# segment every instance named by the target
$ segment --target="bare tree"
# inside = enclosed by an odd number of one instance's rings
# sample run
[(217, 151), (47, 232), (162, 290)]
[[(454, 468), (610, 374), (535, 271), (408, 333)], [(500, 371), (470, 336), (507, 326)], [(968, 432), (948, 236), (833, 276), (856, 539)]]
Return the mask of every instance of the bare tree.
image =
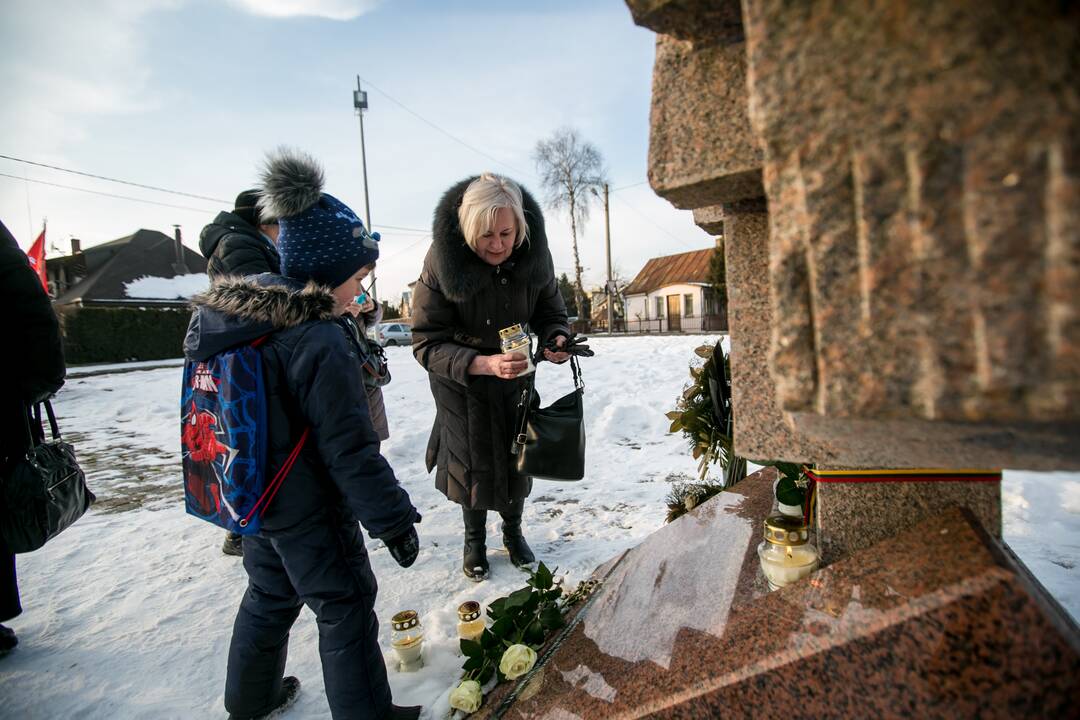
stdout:
[(538, 141), (533, 156), (541, 178), (541, 185), (546, 195), (547, 206), (555, 210), (566, 210), (570, 218), (575, 276), (574, 293), (576, 306), (580, 309), (584, 307), (584, 294), (577, 238), (578, 228), (583, 226), (588, 216), (590, 197), (597, 197), (589, 191), (601, 188), (605, 182), (602, 156), (595, 146), (581, 138), (574, 128), (560, 128), (550, 139)]

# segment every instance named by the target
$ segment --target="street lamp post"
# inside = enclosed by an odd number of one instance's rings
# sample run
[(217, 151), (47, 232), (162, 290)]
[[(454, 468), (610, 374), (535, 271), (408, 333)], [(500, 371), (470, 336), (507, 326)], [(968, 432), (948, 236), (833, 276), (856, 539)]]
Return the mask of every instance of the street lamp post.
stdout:
[[(612, 275), (610, 226), (609, 201), (609, 186), (608, 182), (602, 182), (604, 211), (605, 215), (605, 234), (607, 281), (605, 285), (605, 293), (607, 300), (607, 331), (609, 335), (613, 334), (614, 315), (613, 306), (616, 295), (616, 290)], [(589, 187), (593, 195), (599, 197), (596, 187)]]
[(613, 309), (616, 291), (612, 275), (610, 231), (609, 200), (609, 186), (606, 181), (603, 186), (603, 194), (605, 218), (606, 261), (607, 269), (607, 282), (606, 286), (607, 294), (607, 327), (609, 335), (613, 334), (614, 314)]
[[(357, 88), (353, 92), (353, 105), (359, 119), (361, 142), (361, 151), (365, 209), (365, 223), (369, 232), (373, 232), (371, 222), (367, 175), (363, 117), (364, 112), (368, 107), (367, 93), (361, 89), (359, 74), (357, 77)], [(371, 274), (371, 291), (372, 299), (378, 304), (376, 285), (375, 270)]]

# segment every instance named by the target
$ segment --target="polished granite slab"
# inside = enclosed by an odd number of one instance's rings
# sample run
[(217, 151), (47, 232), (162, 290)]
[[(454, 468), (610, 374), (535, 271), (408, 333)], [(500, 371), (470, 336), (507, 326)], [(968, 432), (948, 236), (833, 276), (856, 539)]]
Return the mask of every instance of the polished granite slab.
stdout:
[(771, 470), (747, 480), (663, 528), (601, 570), (605, 584), (573, 620), (566, 634), (551, 642), (531, 676), (502, 686), (487, 698), (477, 717), (536, 719), (753, 716), (814, 717), (987, 717), (1076, 716), (1080, 705), (1080, 635), (1076, 626), (966, 510), (951, 508), (893, 539), (867, 547), (791, 586), (769, 593), (760, 572), (756, 552), (762, 521), (772, 508)]

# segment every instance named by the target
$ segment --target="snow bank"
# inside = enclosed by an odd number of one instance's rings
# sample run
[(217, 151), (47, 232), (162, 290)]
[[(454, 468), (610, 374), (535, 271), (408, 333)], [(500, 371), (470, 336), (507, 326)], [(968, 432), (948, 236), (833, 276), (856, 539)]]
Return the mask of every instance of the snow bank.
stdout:
[[(224, 532), (184, 514), (180, 482), (178, 418), (179, 367), (70, 379), (56, 401), (62, 430), (75, 444), (99, 502), (80, 522), (38, 552), (18, 557), (25, 614), (8, 623), (20, 635), (20, 649), (0, 661), (1, 716), (23, 718), (222, 718), (226, 659), (233, 619), (247, 580), (240, 562), (219, 552)], [(591, 338), (597, 357), (583, 361), (588, 448), (585, 480), (567, 483), (537, 481), (524, 513), (525, 532), (538, 556), (573, 584), (662, 525), (669, 483), (697, 475), (682, 435), (668, 435), (666, 417), (687, 382), (692, 351), (704, 337)], [(420, 557), (411, 569), (398, 568), (381, 542), (367, 541), (372, 564), (380, 586), (376, 610), (381, 621), (380, 642), (389, 654), (390, 616), (400, 609), (417, 609), (426, 632), (426, 667), (414, 674), (389, 672), (396, 703), (425, 705), (424, 718), (444, 718), (448, 709), (448, 690), (459, 674), (455, 609), (465, 599), (486, 603), (523, 585), (526, 578), (500, 546), (498, 515), (489, 515), (488, 536), (492, 578), (476, 585), (461, 575), (461, 511), (436, 491), (422, 459), (434, 413), (427, 377), (406, 348), (387, 348), (394, 380), (385, 391), (391, 434), (382, 450), (422, 514)], [(1005, 535), (1011, 545), (1075, 618), (1080, 613), (1080, 474), (1007, 473), (1003, 485)], [(328, 719), (313, 615), (305, 609), (292, 631), (287, 671), (300, 677), (304, 688), (286, 720)], [(537, 383), (545, 404), (573, 388), (568, 368), (543, 364)]]
[(167, 278), (148, 276), (144, 276), (125, 284), (125, 293), (128, 298), (139, 299), (187, 299), (208, 289), (210, 284), (208, 275), (204, 273), (193, 273)]

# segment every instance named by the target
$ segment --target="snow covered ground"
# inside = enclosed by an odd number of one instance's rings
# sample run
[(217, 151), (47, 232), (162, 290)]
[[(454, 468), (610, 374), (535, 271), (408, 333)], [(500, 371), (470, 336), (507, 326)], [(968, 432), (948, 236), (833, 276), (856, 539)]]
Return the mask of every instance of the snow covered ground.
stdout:
[[(99, 501), (86, 517), (40, 551), (17, 558), (25, 613), (10, 623), (22, 640), (18, 650), (0, 661), (0, 718), (222, 718), (226, 655), (234, 614), (247, 580), (239, 560), (220, 554), (223, 532), (184, 514), (179, 476), (178, 406), (179, 369), (164, 368), (70, 379), (56, 402), (62, 428), (75, 444)], [(696, 471), (681, 435), (668, 435), (665, 416), (684, 386), (692, 350), (706, 337), (593, 338), (598, 357), (584, 361), (588, 454), (586, 479), (577, 483), (537, 482), (525, 512), (526, 533), (539, 557), (576, 584), (600, 564), (662, 526), (670, 481), (687, 479)], [(466, 599), (488, 602), (523, 585), (526, 575), (511, 566), (500, 544), (496, 514), (488, 522), (493, 577), (476, 585), (461, 575), (461, 522), (459, 509), (439, 495), (423, 466), (423, 453), (434, 410), (425, 376), (406, 348), (388, 348), (394, 382), (385, 389), (392, 433), (383, 450), (423, 515), (421, 556), (411, 569), (399, 569), (380, 542), (367, 543), (380, 587), (377, 611), (383, 621), (400, 609), (418, 609), (426, 632), (426, 667), (413, 675), (389, 672), (396, 703), (425, 705), (425, 718), (443, 718), (448, 708), (447, 691), (458, 675), (455, 608)], [(1080, 610), (1080, 474), (1007, 473), (1003, 489), (1005, 536), (1015, 551), (1076, 619)], [(305, 610), (293, 629), (287, 672), (301, 677), (303, 690), (288, 719), (330, 718), (323, 693), (314, 616)], [(542, 365), (537, 384), (546, 403), (571, 388), (568, 368)], [(388, 649), (390, 626), (385, 621), (379, 638)]]

